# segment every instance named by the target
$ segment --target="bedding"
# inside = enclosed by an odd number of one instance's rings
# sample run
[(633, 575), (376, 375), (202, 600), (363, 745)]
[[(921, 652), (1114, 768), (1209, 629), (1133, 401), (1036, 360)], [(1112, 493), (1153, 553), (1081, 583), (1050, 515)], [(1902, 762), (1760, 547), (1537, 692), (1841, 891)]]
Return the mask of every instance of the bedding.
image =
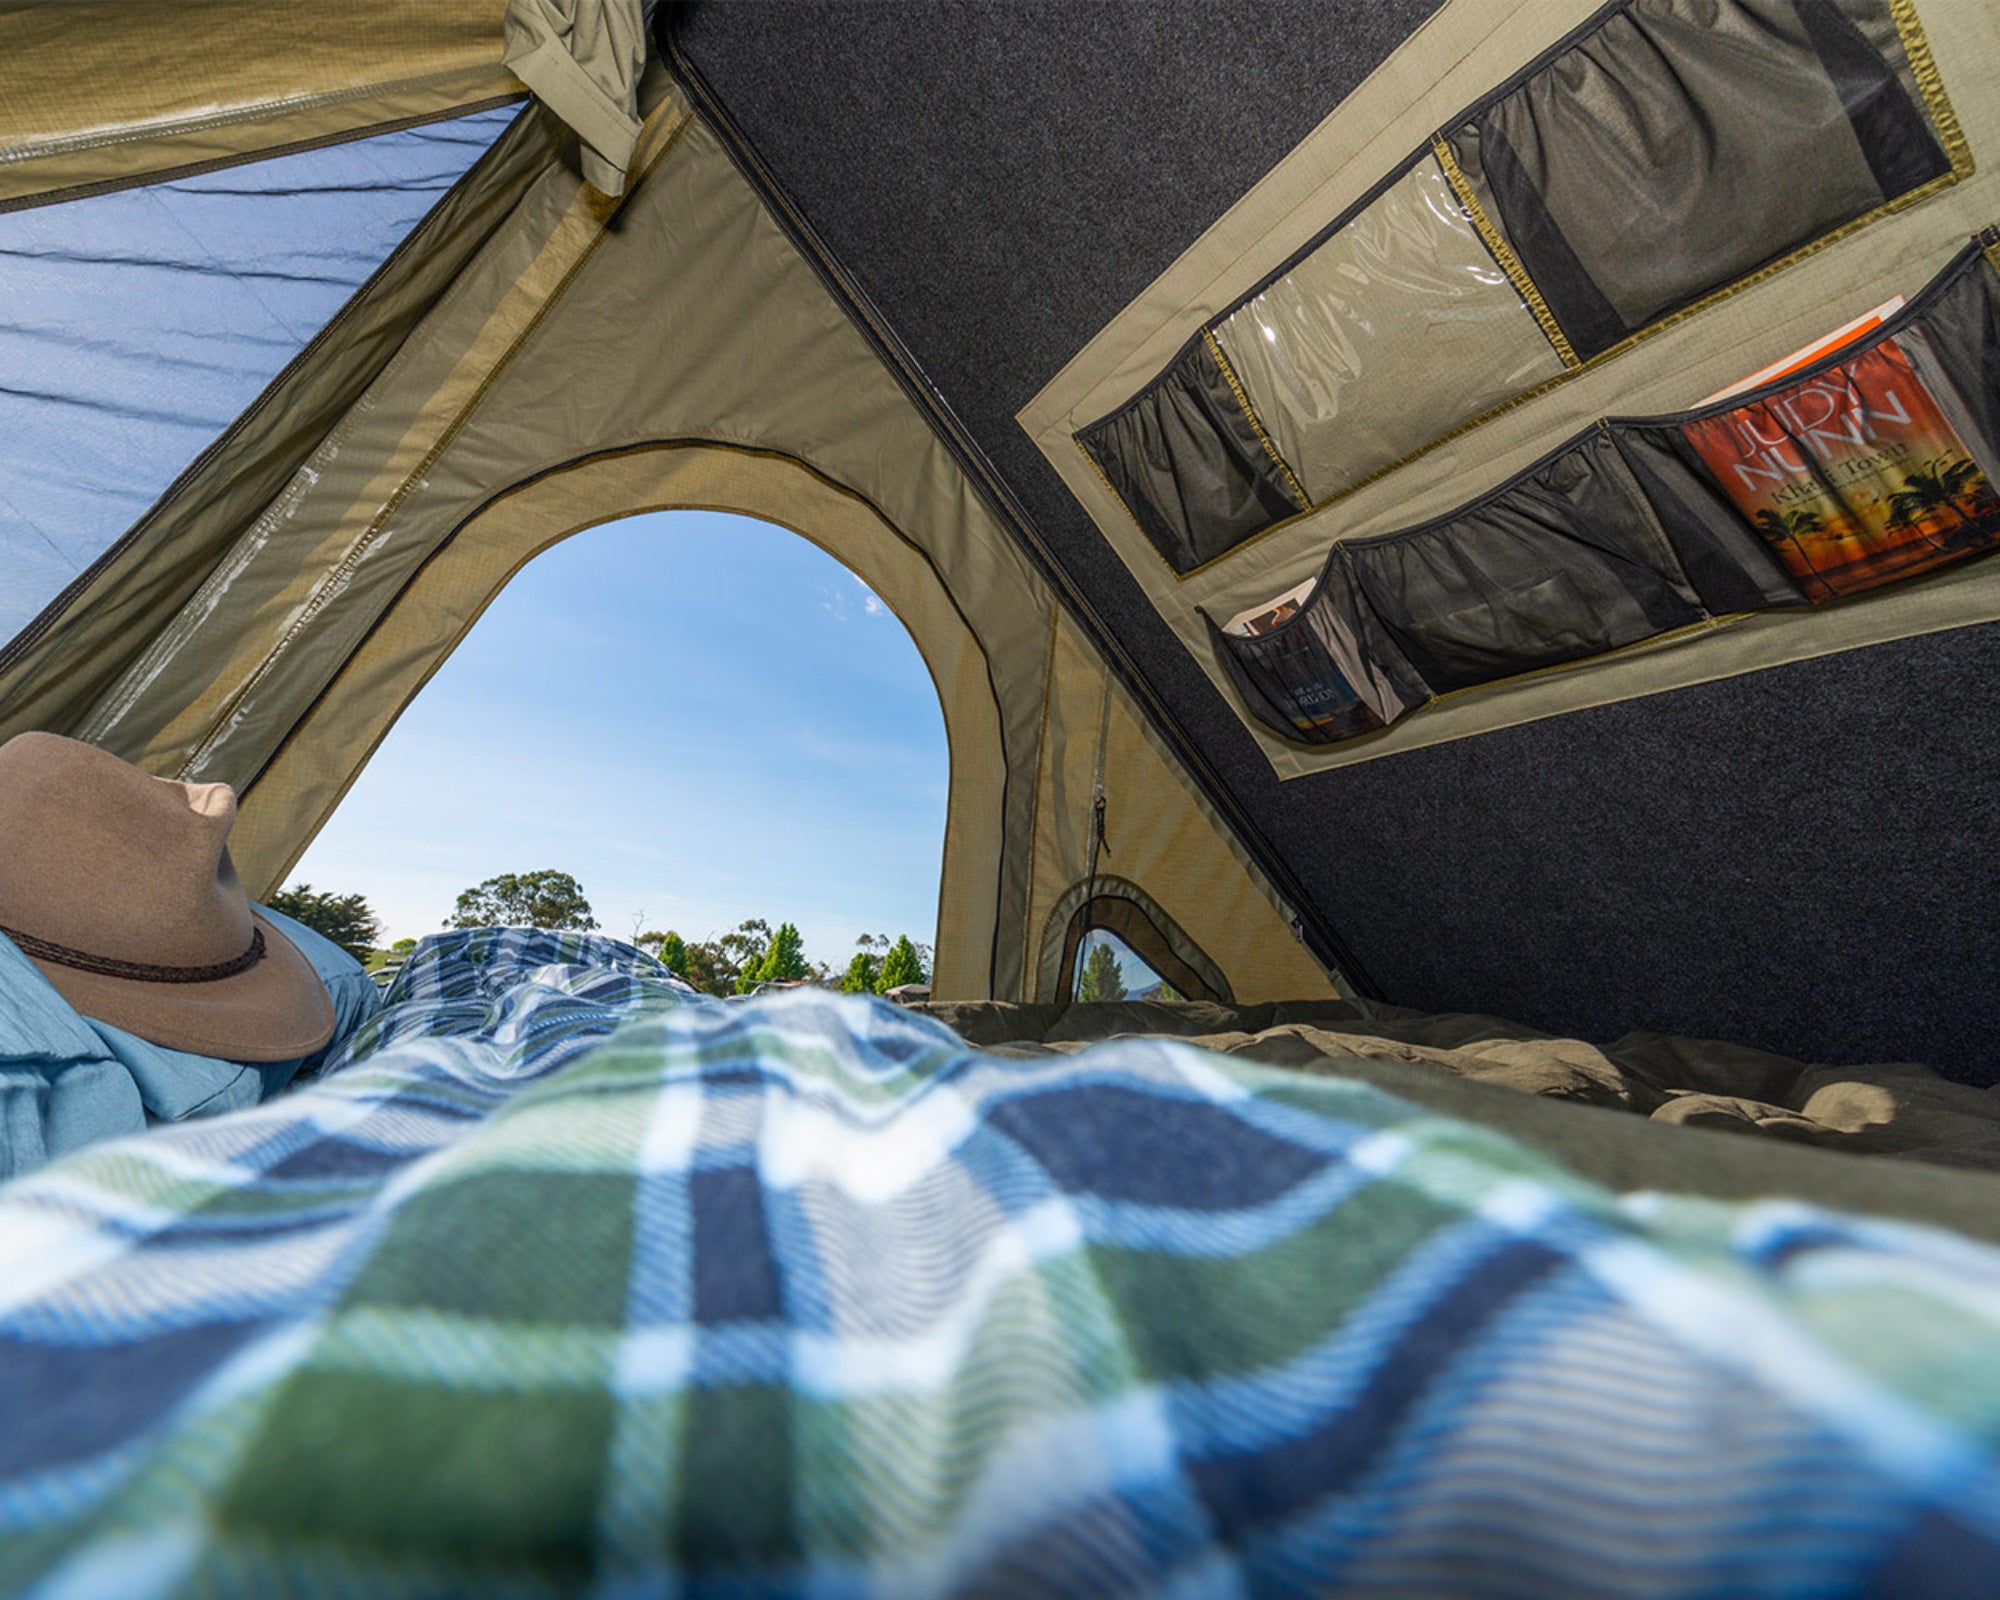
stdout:
[[(1101, 1040), (1135, 1034), (1172, 1037), (1248, 1061), (1351, 1076), (1365, 1063), (1406, 1063), (1458, 1079), (1637, 1114), (1661, 1123), (1767, 1136), (1775, 1140), (1872, 1156), (1895, 1155), (1942, 1165), (2000, 1170), (2000, 1089), (1959, 1084), (1920, 1064), (1819, 1065), (1793, 1060), (1745, 1045), (1636, 1031), (1601, 1047), (1486, 1015), (1437, 1015), (1365, 1000), (1276, 1003), (1245, 1007), (1193, 1002), (1031, 1005), (985, 1002), (934, 1003), (925, 1009), (973, 1042), (1015, 1057), (1075, 1052)], [(1397, 1079), (1403, 1093), (1425, 1075)]]
[[(699, 999), (638, 951), (597, 937), (492, 929), (427, 940), (401, 971), (382, 1011), (289, 1095), (227, 1115), (94, 1145), (0, 1190), (0, 1589), (70, 1594), (1061, 1594), (1898, 1595), (1991, 1591), (2000, 1571), (2000, 1252), (1955, 1232), (1778, 1198), (1746, 1203), (1594, 1183), (1519, 1140), (1342, 1076), (1306, 1074), (1155, 1037), (1012, 1058), (974, 1048), (936, 1017), (811, 990), (734, 1003)], [(1603, 1112), (1684, 1149), (1755, 1146)], [(1985, 1183), (1984, 1175), (1886, 1163), (1916, 1184)], [(1474, 1083), (1489, 1100), (1594, 1115)]]

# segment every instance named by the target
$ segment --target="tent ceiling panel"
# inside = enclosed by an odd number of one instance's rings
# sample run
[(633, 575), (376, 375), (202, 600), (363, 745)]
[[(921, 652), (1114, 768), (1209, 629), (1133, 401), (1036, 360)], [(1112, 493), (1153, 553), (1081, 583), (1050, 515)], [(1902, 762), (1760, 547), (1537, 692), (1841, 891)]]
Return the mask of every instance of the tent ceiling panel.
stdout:
[(0, 5), (0, 62), (5, 62), (7, 93), (0, 97), (0, 208), (34, 204), (347, 137), (382, 127), (449, 116), (521, 94), (521, 84), (501, 65), (504, 0), (446, 6), (417, 0), (345, 0), (338, 5), (292, 0), (43, 0)]
[[(1911, 953), (1925, 936), (1990, 957), (1992, 872), (1964, 859), (1953, 793), (2000, 791), (2000, 749), (1981, 739), (1932, 750), (1926, 684), (1976, 668), (1987, 630), (1963, 630), (1972, 578), (1923, 627), (1960, 628), (1773, 669), (1595, 707), (1505, 730), (1277, 782), (1269, 751), (1210, 662), (1192, 610), (1163, 598), (1173, 579), (1145, 540), (1114, 550), (1014, 416), (1156, 277), (1174, 285), (1177, 309), (1153, 306), (1114, 406), (1218, 314), (1460, 110), (1595, 11), (1589, 0), (1452, 0), (1448, 5), (863, 5), (743, 7), (698, 0), (667, 15), (683, 70), (754, 171), (808, 222), (845, 291), (899, 343), (939, 401), (940, 426), (958, 426), (1212, 773), (1391, 998), (1434, 1007), (1481, 1006), (1584, 1035), (1634, 1024), (1732, 1034), (1805, 1055), (1911, 1054), (1968, 1076), (2000, 1071), (1984, 983), (1956, 959), (1921, 982), (1835, 980), (1819, 958), (1783, 959), (1776, 909), (1737, 901), (1782, 861), (1788, 921), (1875, 971), (1874, 950)], [(1831, 325), (1820, 309), (1786, 296), (1783, 276), (1707, 315), (1724, 334), (1661, 337), (1500, 418), (1475, 449), (1440, 450), (1356, 496), (1367, 516), (1405, 519), (1412, 497), (1449, 506), (1498, 483), (1576, 431), (1579, 415), (1640, 409), (1601, 391), (1634, 370), (1653, 391), (1737, 375)], [(1992, 8), (1919, 1), (1946, 88), (1966, 119), (1973, 176), (1787, 270), (1798, 278), (1863, 289), (1856, 272), (1913, 292), (1991, 215), (1975, 215), (1996, 150), (1986, 95)], [(1296, 145), (1291, 204), (1344, 188), (1332, 209), (1266, 207), (1263, 243), (1211, 229)], [(1807, 850), (1777, 822), (1836, 779), (1849, 804), (1896, 818), (1886, 830), (1817, 830)], [(1311, 574), (1328, 549), (1297, 521), (1242, 552), (1280, 589)], [(1406, 66), (1433, 58), (1469, 80), (1450, 105), (1418, 104), (1440, 76)], [(1735, 672), (1769, 663), (1768, 647), (1717, 640)], [(1643, 796), (1643, 826), (1622, 825), (1628, 796)], [(1650, 408), (1691, 404), (1714, 383)], [(1884, 595), (1877, 616), (1909, 603)]]
[(0, 217), (0, 547), (0, 643), (9, 640), (110, 545), (316, 334), (519, 114), (511, 106), (211, 173)]

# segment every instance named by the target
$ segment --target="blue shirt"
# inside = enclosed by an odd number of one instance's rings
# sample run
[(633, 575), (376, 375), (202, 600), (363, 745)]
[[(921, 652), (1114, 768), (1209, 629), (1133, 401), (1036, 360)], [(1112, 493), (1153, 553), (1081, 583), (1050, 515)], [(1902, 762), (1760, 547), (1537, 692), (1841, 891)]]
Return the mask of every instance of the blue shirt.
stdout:
[(20, 1175), (94, 1140), (141, 1131), (150, 1124), (207, 1116), (256, 1103), (282, 1090), (300, 1069), (333, 1051), (380, 1007), (380, 990), (355, 959), (323, 936), (282, 914), (260, 907), (258, 911), (292, 940), (328, 987), (336, 1026), (330, 1043), (306, 1058), (278, 1063), (238, 1063), (168, 1048), (79, 1013), (14, 945), (0, 935), (0, 1180)]

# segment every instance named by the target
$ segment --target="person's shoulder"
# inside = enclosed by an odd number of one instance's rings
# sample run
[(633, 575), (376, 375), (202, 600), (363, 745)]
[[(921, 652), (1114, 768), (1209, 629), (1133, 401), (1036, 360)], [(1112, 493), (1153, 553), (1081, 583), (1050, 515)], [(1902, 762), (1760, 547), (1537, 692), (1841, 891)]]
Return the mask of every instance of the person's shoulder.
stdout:
[(294, 944), (326, 986), (337, 1018), (333, 1044), (337, 1044), (379, 1008), (381, 996), (379, 987), (356, 958), (322, 934), (291, 917), (260, 904), (256, 912)]

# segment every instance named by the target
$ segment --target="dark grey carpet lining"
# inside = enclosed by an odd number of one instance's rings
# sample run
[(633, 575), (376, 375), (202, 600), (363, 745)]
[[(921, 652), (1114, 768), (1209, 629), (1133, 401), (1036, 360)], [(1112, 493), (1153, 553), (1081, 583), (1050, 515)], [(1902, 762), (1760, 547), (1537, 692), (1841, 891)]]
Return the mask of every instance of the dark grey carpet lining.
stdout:
[(1243, 727), (1012, 418), (1045, 381), (1313, 126), (1435, 7), (1435, 0), (1235, 0), (747, 5), (703, 2), (678, 11), (679, 42), (849, 275), (863, 286), (1033, 518), (1039, 534), (1391, 999), (1432, 1009), (1489, 1009), (1559, 1031), (1602, 1037), (1641, 1027), (1746, 1040), (1809, 1059), (1921, 1059), (1968, 1081), (2000, 1081), (2000, 936), (1993, 913), (2000, 733), (1979, 689), (2000, 666), (2000, 627), (1914, 640), (1569, 716), (1279, 786)]

